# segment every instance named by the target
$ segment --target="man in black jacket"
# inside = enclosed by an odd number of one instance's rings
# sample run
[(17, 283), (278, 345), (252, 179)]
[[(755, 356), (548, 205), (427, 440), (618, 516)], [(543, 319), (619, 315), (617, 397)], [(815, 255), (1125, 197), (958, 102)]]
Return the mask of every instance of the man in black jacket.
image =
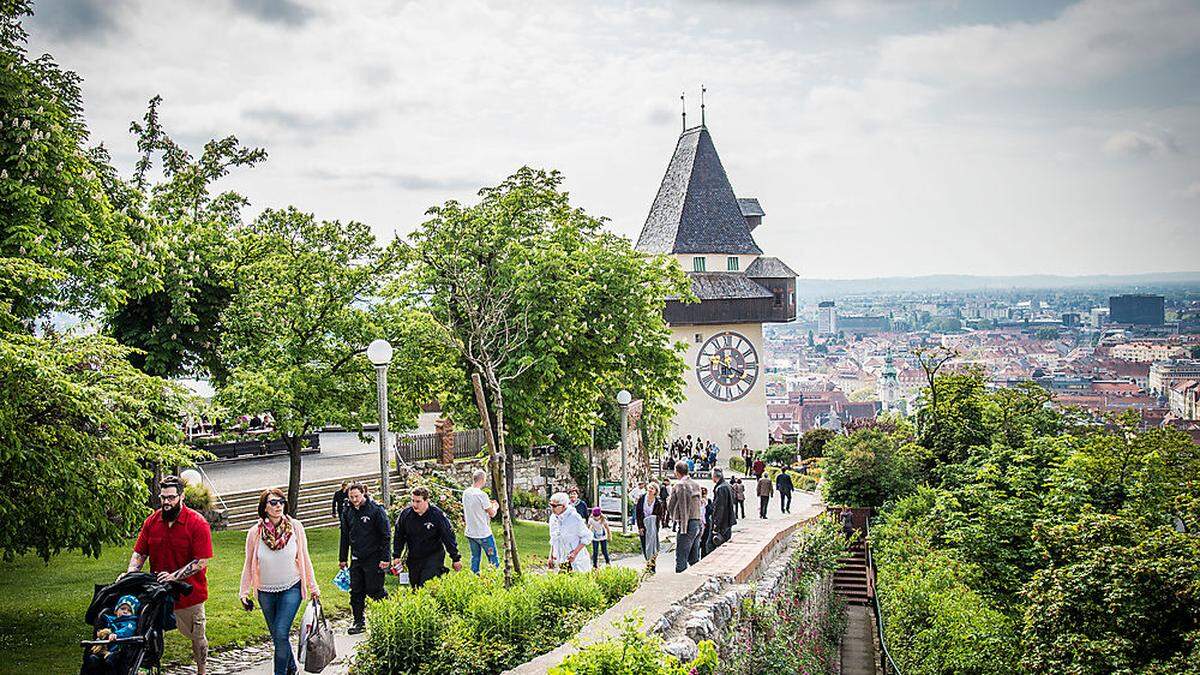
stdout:
[(781, 513), (790, 513), (791, 498), (794, 487), (793, 482), (788, 472), (787, 467), (784, 467), (776, 478), (776, 489), (780, 496)]
[(347, 633), (356, 634), (365, 631), (364, 609), (366, 596), (379, 600), (388, 597), (384, 584), (384, 575), (389, 566), (388, 555), (388, 544), (390, 533), (388, 516), (382, 506), (370, 499), (365, 486), (357, 482), (350, 485), (347, 491), (349, 504), (342, 509), (339, 548), (339, 566), (343, 569), (347, 568), (347, 553), (351, 554), (349, 566), (351, 583), (350, 600), (354, 623)]
[(728, 482), (724, 480), (722, 469), (717, 468), (712, 471), (715, 483), (712, 502), (711, 547), (713, 549), (730, 540), (731, 536), (732, 525), (736, 522), (732, 489)]
[(445, 554), (450, 554), (455, 572), (463, 568), (455, 537), (450, 521), (441, 509), (428, 503), (430, 494), (427, 488), (415, 487), (411, 492), (411, 505), (402, 511), (397, 521), (393, 541), (393, 565), (399, 565), (405, 546), (409, 551), (407, 565), (410, 583), (413, 588), (419, 588), (427, 581), (445, 572), (443, 565)]
[(332, 500), (332, 515), (340, 519), (342, 509), (344, 508), (348, 498), (348, 481), (343, 481), (339, 489), (334, 494)]

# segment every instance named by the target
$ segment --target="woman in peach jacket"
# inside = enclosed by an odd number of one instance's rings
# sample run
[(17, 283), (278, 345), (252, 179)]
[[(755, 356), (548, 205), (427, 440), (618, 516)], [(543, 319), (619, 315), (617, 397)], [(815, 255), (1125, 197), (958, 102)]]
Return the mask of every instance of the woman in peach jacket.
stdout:
[(240, 596), (247, 609), (252, 608), (251, 591), (255, 591), (274, 644), (274, 675), (289, 675), (298, 671), (289, 639), (289, 631), (304, 597), (319, 599), (319, 593), (303, 527), (299, 521), (285, 514), (286, 498), (279, 489), (267, 489), (260, 496), (258, 512), (260, 521), (251, 528), (247, 535), (245, 558), (241, 579)]

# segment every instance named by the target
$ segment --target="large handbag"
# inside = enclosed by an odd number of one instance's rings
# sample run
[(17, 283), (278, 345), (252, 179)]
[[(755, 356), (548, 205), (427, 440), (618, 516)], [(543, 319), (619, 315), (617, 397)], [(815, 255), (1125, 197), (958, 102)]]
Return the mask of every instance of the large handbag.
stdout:
[(304, 668), (307, 673), (321, 673), (336, 657), (336, 652), (333, 632), (329, 626), (319, 601), (314, 598), (313, 603), (316, 608), (316, 621), (304, 642)]

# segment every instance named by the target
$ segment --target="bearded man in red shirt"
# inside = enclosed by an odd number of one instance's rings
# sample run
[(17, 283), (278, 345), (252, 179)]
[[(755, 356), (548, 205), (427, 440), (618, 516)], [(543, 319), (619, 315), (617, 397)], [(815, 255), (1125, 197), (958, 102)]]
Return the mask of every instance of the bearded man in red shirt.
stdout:
[(203, 516), (183, 505), (183, 482), (177, 476), (166, 476), (160, 483), (160, 499), (162, 507), (146, 518), (136, 541), (128, 567), (128, 573), (138, 572), (149, 559), (151, 573), (156, 574), (160, 582), (185, 581), (192, 586), (192, 591), (177, 601), (174, 610), (178, 631), (191, 641), (198, 675), (205, 675), (208, 644), (205, 629), (206, 623), (204, 605), (207, 595), (206, 569), (213, 552), (210, 526)]

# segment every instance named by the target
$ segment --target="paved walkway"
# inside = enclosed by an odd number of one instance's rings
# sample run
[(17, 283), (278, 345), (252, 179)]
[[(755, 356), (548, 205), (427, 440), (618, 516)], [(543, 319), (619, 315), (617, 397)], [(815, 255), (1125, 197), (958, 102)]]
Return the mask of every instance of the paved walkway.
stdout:
[(872, 609), (859, 605), (849, 605), (847, 609), (848, 625), (840, 647), (841, 671), (842, 675), (874, 675), (876, 671)]

